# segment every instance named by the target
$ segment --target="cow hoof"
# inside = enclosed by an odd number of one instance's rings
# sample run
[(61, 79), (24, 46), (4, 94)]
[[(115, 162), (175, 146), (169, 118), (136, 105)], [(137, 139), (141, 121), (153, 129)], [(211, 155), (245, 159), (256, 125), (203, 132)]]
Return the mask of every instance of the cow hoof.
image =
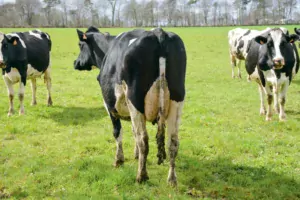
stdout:
[(25, 111), (24, 110), (20, 110), (19, 113), (20, 116), (25, 114)]
[(37, 103), (38, 102), (34, 101), (32, 102), (31, 103), (32, 107), (33, 106), (37, 105)]
[(266, 111), (264, 110), (260, 110), (260, 115), (262, 116), (266, 114)]
[(147, 174), (142, 174), (144, 175), (137, 176), (136, 180), (138, 183), (142, 183), (148, 180), (149, 180), (149, 178)]
[(168, 180), (168, 184), (172, 187), (176, 187), (177, 185), (177, 181), (176, 177), (171, 177), (173, 178), (169, 177)]
[(116, 160), (114, 164), (114, 168), (115, 166), (116, 168), (122, 166), (124, 164), (124, 160)]
[(7, 116), (9, 117), (13, 115), (14, 112), (12, 111), (13, 112), (8, 112)]
[(283, 116), (279, 116), (279, 121), (284, 122), (286, 121), (286, 116), (284, 114)]
[(50, 99), (49, 97), (47, 105), (50, 106), (54, 105), (53, 104), (51, 97)]

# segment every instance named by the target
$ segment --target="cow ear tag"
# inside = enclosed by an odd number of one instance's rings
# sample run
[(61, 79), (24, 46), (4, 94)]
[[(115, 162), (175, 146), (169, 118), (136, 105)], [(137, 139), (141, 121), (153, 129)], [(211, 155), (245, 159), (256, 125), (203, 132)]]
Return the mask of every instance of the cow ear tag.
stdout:
[(263, 45), (265, 43), (261, 40), (260, 39), (260, 44)]
[(14, 40), (13, 45), (16, 46), (17, 44), (17, 40)]
[(83, 34), (83, 39), (86, 40), (87, 38), (85, 34)]
[(294, 40), (292, 39), (291, 38), (290, 43), (294, 43)]

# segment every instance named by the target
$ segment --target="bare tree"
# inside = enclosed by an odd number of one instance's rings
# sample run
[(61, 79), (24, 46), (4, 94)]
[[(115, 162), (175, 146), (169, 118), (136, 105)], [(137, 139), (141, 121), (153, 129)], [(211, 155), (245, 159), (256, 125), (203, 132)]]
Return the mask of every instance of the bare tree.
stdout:
[(60, 0), (43, 0), (43, 1), (45, 4), (46, 5), (44, 9), (45, 9), (45, 13), (48, 24), (49, 25), (51, 25), (51, 12), (52, 8), (56, 6), (61, 3)]
[(112, 14), (111, 19), (111, 25), (114, 26), (115, 15), (116, 7), (118, 0), (107, 0), (111, 7), (111, 13), (112, 11), (111, 16)]
[(26, 20), (27, 24), (30, 26), (32, 25), (33, 17), (36, 12), (40, 12), (39, 11), (41, 7), (41, 4), (39, 0), (16, 0), (16, 5), (22, 19)]

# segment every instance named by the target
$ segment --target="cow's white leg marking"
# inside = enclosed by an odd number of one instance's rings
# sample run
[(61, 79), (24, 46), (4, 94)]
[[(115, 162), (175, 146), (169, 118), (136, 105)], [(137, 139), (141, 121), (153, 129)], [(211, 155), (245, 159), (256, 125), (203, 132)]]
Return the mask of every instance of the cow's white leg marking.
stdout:
[(37, 104), (36, 99), (36, 79), (34, 78), (32, 78), (31, 81), (32, 96), (32, 100), (31, 105), (36, 105)]
[(132, 125), (135, 135), (136, 142), (138, 146), (139, 154), (139, 164), (138, 168), (137, 177), (136, 178), (137, 182), (141, 182), (145, 181), (149, 179), (147, 172), (146, 167), (147, 156), (149, 151), (148, 140), (148, 136), (146, 128), (146, 120), (144, 115), (138, 111), (130, 101), (131, 100), (127, 99), (127, 103), (129, 110), (131, 118)]
[(51, 69), (49, 66), (45, 72), (44, 78), (44, 82), (46, 83), (48, 93), (47, 98), (47, 104), (48, 106), (52, 106), (53, 102), (52, 103), (51, 90), (52, 85), (51, 82)]
[(182, 109), (183, 107), (183, 101), (181, 102), (171, 101), (170, 103), (170, 107), (168, 116), (167, 121), (167, 126), (169, 149), (170, 163), (170, 167), (168, 177), (168, 181), (171, 185), (175, 186), (177, 183), (177, 181), (175, 169), (175, 161), (177, 154), (179, 146), (179, 142), (178, 135), (180, 121)]
[(25, 114), (24, 103), (24, 99), (25, 87), (23, 82), (21, 81), (20, 80), (19, 89), (19, 93), (20, 107), (19, 114), (21, 115)]
[(267, 100), (268, 104), (267, 108), (266, 121), (270, 121), (272, 117), (272, 107), (273, 97), (273, 93), (270, 87), (271, 86), (267, 84), (265, 87), (265, 88), (267, 95)]
[(281, 121), (285, 121), (286, 117), (285, 110), (284, 112), (284, 107), (286, 99), (286, 95), (289, 85), (289, 80), (286, 80), (284, 84), (283, 83), (282, 88), (279, 94), (279, 105), (280, 103), (279, 119)]
[(8, 94), (9, 100), (9, 107), (8, 116), (11, 116), (14, 112), (14, 104), (13, 106), (14, 92), (13, 83), (10, 81), (8, 77), (3, 76), (4, 81), (7, 87)]
[(263, 87), (259, 81), (258, 84), (259, 85), (258, 88), (260, 96), (260, 115), (264, 115), (266, 114), (265, 103), (264, 104), (265, 96), (265, 92)]

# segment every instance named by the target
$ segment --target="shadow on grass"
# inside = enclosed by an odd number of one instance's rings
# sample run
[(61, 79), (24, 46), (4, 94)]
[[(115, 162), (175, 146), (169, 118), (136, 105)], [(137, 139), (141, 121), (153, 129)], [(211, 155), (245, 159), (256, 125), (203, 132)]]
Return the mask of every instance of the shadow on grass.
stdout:
[(275, 173), (263, 167), (252, 167), (233, 164), (230, 160), (222, 158), (211, 161), (199, 160), (194, 158), (186, 157), (181, 155), (177, 162), (178, 169), (177, 170), (179, 176), (183, 176), (185, 180), (181, 184), (185, 185), (188, 191), (185, 191), (187, 195), (197, 198), (230, 199), (300, 199), (300, 185), (297, 181), (282, 174)]
[(53, 111), (45, 116), (41, 116), (45, 118), (50, 118), (54, 121), (60, 124), (67, 125), (83, 125), (93, 120), (97, 120), (102, 118), (108, 116), (108, 115), (104, 107), (69, 107), (53, 106)]
[(286, 114), (292, 115), (297, 116), (295, 115), (300, 115), (300, 111), (296, 110), (286, 110), (286, 112), (285, 110)]

